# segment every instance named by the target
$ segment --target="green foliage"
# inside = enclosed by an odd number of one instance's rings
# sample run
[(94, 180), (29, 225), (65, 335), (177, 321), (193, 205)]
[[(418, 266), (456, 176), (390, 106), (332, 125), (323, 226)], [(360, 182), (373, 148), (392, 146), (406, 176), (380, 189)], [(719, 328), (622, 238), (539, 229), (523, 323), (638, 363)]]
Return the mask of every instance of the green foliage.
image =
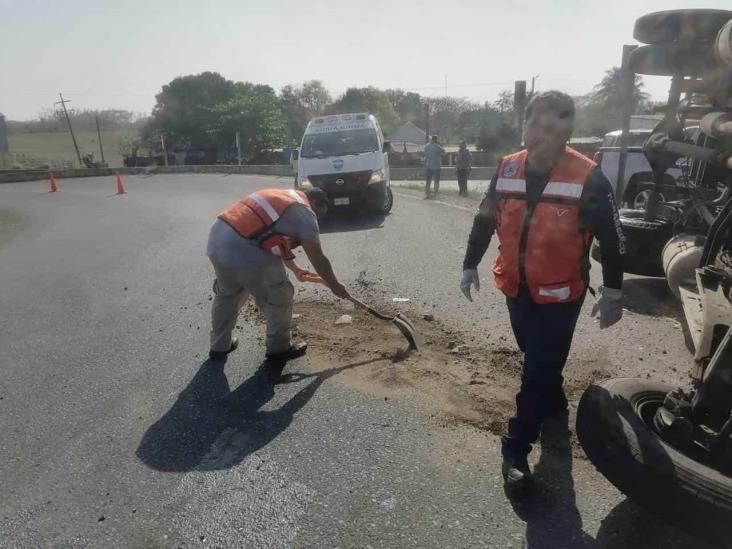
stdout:
[[(622, 89), (622, 73), (619, 67), (614, 67), (606, 71), (602, 81), (596, 85), (590, 94), (575, 98), (576, 108), (575, 135), (582, 136), (602, 136), (608, 132), (620, 129), (622, 125), (624, 99)], [(648, 94), (643, 91), (643, 82), (641, 76), (635, 74), (630, 110), (630, 114), (637, 114), (644, 111), (648, 105)]]
[(426, 113), (425, 108), (425, 101), (418, 93), (406, 92), (400, 89), (387, 89), (384, 93), (399, 117), (401, 123), (411, 122), (420, 127), (424, 126)]
[(217, 115), (213, 108), (234, 98), (237, 93), (237, 84), (214, 72), (205, 72), (197, 75), (190, 75), (176, 78), (162, 88), (161, 92), (156, 95), (156, 101), (151, 120), (143, 131), (143, 139), (149, 142), (154, 142), (157, 134), (165, 135), (167, 141), (176, 146), (190, 145), (194, 149), (208, 148), (216, 145), (215, 138), (205, 130), (217, 124)]
[(286, 126), (286, 141), (291, 144), (298, 144), (309, 120), (314, 117), (323, 114), (326, 108), (332, 101), (330, 94), (321, 82), (316, 80), (312, 80), (296, 86), (288, 85), (282, 88), (279, 99)]
[[(450, 97), (441, 97), (437, 98), (431, 98), (427, 100), (430, 106), (430, 134), (437, 134), (442, 142), (454, 141), (460, 138), (466, 137), (464, 130), (465, 120), (464, 113), (472, 111), (478, 108), (478, 105), (462, 98)], [(469, 132), (467, 139), (471, 140), (475, 132)]]
[(235, 144), (235, 136), (239, 131), (241, 148), (245, 155), (249, 156), (282, 143), (285, 135), (285, 121), (277, 97), (272, 90), (248, 88), (250, 89), (239, 89), (235, 97), (212, 108), (211, 111), (216, 120), (207, 130), (212, 137), (220, 146), (232, 148)]
[(397, 127), (400, 121), (400, 118), (385, 92), (374, 87), (368, 87), (364, 88), (349, 88), (341, 97), (328, 107), (327, 112), (331, 114), (338, 114), (362, 112), (367, 112), (374, 115), (379, 122), (385, 134), (387, 134)]

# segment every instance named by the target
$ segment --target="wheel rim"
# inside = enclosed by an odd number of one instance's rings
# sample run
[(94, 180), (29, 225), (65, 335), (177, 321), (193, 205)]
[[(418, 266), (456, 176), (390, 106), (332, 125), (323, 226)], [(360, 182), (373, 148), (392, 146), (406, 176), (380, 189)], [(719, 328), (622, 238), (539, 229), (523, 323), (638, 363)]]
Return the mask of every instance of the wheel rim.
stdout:
[[(638, 193), (635, 197), (633, 203), (634, 209), (645, 210), (650, 196), (652, 191), (647, 189)], [(661, 202), (665, 201), (665, 197), (659, 193), (658, 195)]]
[(709, 455), (693, 444), (689, 446), (682, 446), (660, 428), (656, 420), (656, 414), (663, 403), (665, 399), (665, 395), (657, 392), (647, 392), (642, 394), (637, 395), (632, 404), (635, 414), (643, 421), (645, 425), (657, 435), (663, 442), (688, 458), (725, 475), (728, 474), (720, 469), (716, 463), (711, 460)]

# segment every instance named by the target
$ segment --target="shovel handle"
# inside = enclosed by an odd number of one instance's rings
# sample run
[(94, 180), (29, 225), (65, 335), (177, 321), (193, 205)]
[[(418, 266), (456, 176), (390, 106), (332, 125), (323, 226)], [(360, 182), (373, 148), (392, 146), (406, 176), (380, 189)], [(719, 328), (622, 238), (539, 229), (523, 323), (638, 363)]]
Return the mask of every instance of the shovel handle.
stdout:
[(371, 307), (352, 296), (349, 296), (349, 300), (356, 305), (366, 310), (370, 314), (382, 320), (391, 321), (393, 320), (393, 318), (382, 314), (372, 308)]

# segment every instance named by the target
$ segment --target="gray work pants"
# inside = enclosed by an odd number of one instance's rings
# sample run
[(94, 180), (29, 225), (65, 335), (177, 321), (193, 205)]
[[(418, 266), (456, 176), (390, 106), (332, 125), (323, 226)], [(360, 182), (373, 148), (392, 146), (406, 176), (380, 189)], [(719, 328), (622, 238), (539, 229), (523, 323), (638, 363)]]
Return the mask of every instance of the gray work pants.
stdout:
[(266, 354), (276, 354), (288, 350), (291, 344), (291, 324), (294, 289), (288, 278), (282, 261), (272, 261), (262, 266), (253, 268), (243, 267), (233, 267), (212, 262), (216, 276), (213, 287), (215, 296), (212, 305), (211, 351), (226, 351), (230, 348), (232, 333), (236, 323), (239, 311), (251, 294), (254, 298), (256, 305), (266, 318)]

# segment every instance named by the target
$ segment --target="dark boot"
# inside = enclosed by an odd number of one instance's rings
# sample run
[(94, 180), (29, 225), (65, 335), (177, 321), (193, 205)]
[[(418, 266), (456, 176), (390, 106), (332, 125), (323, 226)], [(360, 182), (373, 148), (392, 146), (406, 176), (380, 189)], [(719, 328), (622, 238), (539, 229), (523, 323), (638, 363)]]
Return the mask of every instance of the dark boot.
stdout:
[(267, 361), (280, 362), (286, 362), (300, 357), (305, 355), (308, 347), (307, 342), (302, 342), (291, 345), (290, 348), (283, 352), (272, 354), (268, 353), (266, 356)]
[(226, 351), (218, 351), (210, 350), (209, 354), (209, 358), (213, 360), (221, 360), (225, 358), (228, 354), (237, 349), (238, 345), (238, 338), (232, 338), (230, 348)]
[(520, 458), (511, 456), (504, 456), (502, 467), (502, 473), (507, 490), (523, 492), (530, 488), (533, 484), (533, 479), (531, 471), (528, 464), (526, 456)]

